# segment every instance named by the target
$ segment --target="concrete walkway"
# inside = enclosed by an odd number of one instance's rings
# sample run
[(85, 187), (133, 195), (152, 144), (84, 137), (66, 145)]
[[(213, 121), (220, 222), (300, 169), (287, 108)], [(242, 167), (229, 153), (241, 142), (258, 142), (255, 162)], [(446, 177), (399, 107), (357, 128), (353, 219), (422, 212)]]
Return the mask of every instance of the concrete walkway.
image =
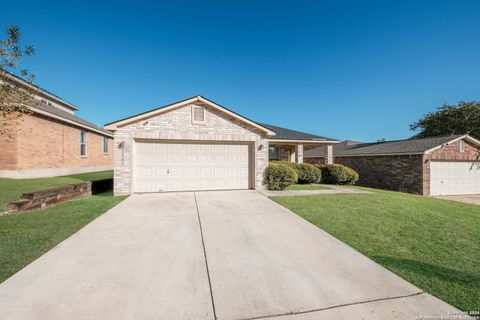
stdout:
[(363, 190), (358, 189), (350, 188), (346, 186), (334, 185), (329, 185), (320, 184), (328, 189), (320, 190), (287, 190), (277, 191), (262, 189), (264, 190), (259, 190), (260, 193), (268, 197), (281, 196), (298, 196), (311, 195), (334, 194), (340, 194), (367, 193), (371, 193), (371, 192)]
[(0, 285), (0, 319), (86, 319), (90, 320), (153, 319), (275, 319), (290, 320), (325, 319), (414, 319), (418, 316), (444, 315), (457, 310), (447, 304), (427, 294), (378, 265), (341, 242), (255, 191), (172, 193), (132, 196)]

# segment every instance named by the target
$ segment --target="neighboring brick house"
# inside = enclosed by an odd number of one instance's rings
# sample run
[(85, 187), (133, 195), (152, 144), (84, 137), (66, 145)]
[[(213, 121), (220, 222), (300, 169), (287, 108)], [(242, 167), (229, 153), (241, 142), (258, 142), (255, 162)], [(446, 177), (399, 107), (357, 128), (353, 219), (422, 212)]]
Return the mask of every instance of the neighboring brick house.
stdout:
[(0, 135), (0, 177), (15, 178), (31, 178), (57, 176), (96, 171), (109, 170), (113, 169), (113, 134), (95, 125), (76, 116), (77, 107), (50, 93), (38, 87), (32, 85), (12, 75), (6, 74), (7, 81), (15, 81), (17, 86), (31, 86), (35, 93), (35, 100), (29, 107), (32, 113), (24, 115), (17, 121), (7, 121), (0, 119), (0, 125), (8, 127), (8, 133)]
[(264, 171), (269, 162), (269, 153), (281, 148), (285, 151), (290, 161), (303, 162), (303, 147), (323, 146), (327, 153), (332, 151), (331, 145), (339, 141), (322, 137), (254, 122), (212, 101), (200, 96), (191, 98), (108, 124), (105, 128), (114, 132), (115, 146), (114, 191), (115, 195), (145, 192), (211, 190), (250, 189), (262, 187)]
[[(335, 163), (343, 164), (356, 170), (360, 176), (359, 184), (365, 186), (419, 194), (426, 195), (442, 195), (473, 194), (480, 193), (480, 142), (467, 135), (456, 135), (452, 136), (369, 143), (363, 143), (352, 141), (344, 141), (334, 146), (333, 154)], [(323, 163), (324, 158), (323, 150), (317, 148), (305, 152), (305, 162), (314, 163)]]

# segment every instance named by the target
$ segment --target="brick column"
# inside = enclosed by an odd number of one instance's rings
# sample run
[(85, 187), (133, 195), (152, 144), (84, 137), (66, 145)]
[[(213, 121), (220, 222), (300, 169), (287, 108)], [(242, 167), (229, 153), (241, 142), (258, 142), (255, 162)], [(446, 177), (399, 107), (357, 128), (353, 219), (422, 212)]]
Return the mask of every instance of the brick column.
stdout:
[(333, 162), (333, 146), (329, 144), (325, 145), (324, 146), (324, 158), (325, 164), (332, 164)]
[(295, 159), (297, 163), (303, 163), (303, 144), (299, 144), (295, 146), (295, 151), (296, 159)]

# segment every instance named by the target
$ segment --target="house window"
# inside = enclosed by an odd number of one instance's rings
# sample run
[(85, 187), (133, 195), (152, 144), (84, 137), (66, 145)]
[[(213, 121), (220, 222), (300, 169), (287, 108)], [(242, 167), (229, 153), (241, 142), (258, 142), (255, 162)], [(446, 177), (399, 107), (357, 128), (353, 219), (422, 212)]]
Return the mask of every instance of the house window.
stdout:
[(103, 152), (106, 154), (110, 153), (109, 152), (109, 141), (108, 137), (104, 137), (103, 144)]
[(465, 145), (463, 140), (460, 140), (459, 143), (459, 151), (460, 153), (464, 153), (465, 151)]
[(81, 131), (80, 140), (80, 154), (82, 157), (86, 157), (87, 155), (87, 134), (86, 130), (82, 129)]
[(193, 106), (192, 107), (192, 123), (197, 124), (204, 124), (205, 122), (205, 110), (203, 107)]
[(269, 150), (269, 160), (279, 160), (279, 149), (276, 147), (270, 147)]

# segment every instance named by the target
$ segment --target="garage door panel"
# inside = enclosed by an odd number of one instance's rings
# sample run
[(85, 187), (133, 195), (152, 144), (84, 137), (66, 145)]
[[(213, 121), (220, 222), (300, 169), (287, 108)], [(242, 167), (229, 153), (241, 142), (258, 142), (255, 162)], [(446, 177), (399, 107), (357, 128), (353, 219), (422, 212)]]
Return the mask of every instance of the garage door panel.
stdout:
[(134, 176), (134, 192), (149, 192), (195, 190), (249, 189), (249, 145), (226, 144), (162, 143), (147, 143), (141, 142), (136, 145)]
[(142, 178), (147, 177), (151, 177), (153, 174), (153, 170), (155, 170), (151, 167), (138, 167), (137, 172), (137, 177)]
[(480, 194), (480, 167), (474, 163), (466, 161), (431, 161), (430, 166), (430, 191), (431, 195), (445, 195), (468, 194)]
[(184, 176), (189, 177), (197, 178), (197, 173), (198, 169), (194, 167), (185, 167), (183, 170), (183, 172)]
[(206, 164), (213, 162), (213, 157), (212, 155), (204, 154), (199, 154), (198, 157), (198, 162), (201, 163), (208, 163)]
[(232, 167), (234, 168), (227, 168), (226, 170), (226, 174), (231, 177), (238, 175), (238, 168)]
[(168, 163), (168, 158), (166, 154), (155, 154), (152, 156), (153, 162), (152, 164), (157, 163), (155, 164)]
[(194, 164), (198, 163), (198, 159), (199, 160), (197, 155), (185, 155), (183, 159), (183, 162), (187, 164)]
[(212, 176), (212, 168), (208, 167), (202, 167), (198, 168), (198, 176), (201, 177), (208, 177)]

